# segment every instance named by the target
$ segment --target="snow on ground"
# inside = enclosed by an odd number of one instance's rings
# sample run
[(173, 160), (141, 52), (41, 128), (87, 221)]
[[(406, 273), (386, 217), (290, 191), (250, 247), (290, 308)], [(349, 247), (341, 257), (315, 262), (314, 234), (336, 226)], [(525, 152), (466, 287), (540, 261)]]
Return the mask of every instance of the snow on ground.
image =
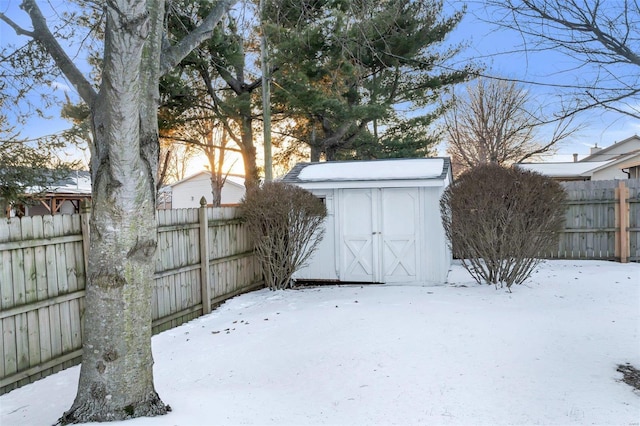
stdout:
[[(164, 401), (172, 406), (174, 412), (162, 417), (137, 419), (121, 423), (129, 426), (192, 425), (276, 425), (335, 424), (354, 425), (393, 424), (402, 425), (597, 424), (638, 425), (640, 421), (640, 393), (621, 382), (615, 366), (629, 362), (640, 368), (640, 265), (595, 261), (551, 261), (544, 263), (526, 284), (515, 287), (513, 293), (475, 284), (461, 266), (453, 266), (448, 285), (435, 287), (385, 286), (376, 285), (311, 288), (273, 292), (264, 289), (232, 299), (211, 314), (153, 337), (156, 388)], [(77, 366), (0, 397), (0, 425), (52, 425), (74, 399), (79, 370)]]

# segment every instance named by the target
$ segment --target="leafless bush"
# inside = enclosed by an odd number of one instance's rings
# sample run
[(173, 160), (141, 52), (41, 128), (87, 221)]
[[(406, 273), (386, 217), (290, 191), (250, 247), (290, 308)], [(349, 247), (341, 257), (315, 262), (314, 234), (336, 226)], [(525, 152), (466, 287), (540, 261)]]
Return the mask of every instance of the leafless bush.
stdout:
[(241, 211), (255, 245), (256, 253), (263, 270), (267, 286), (272, 290), (290, 288), (292, 275), (303, 266), (324, 236), (324, 229), (320, 226), (326, 216), (326, 209), (323, 203), (309, 192), (299, 187), (279, 182), (271, 182), (249, 191), (241, 205)]
[(455, 256), (461, 259), (462, 263), (478, 283), (484, 282), (498, 286), (506, 285), (509, 290), (512, 284), (519, 284), (527, 279), (541, 260), (539, 256), (556, 248), (558, 243), (558, 233), (563, 226), (565, 192), (557, 182), (533, 172), (487, 164), (479, 166), (460, 176), (455, 183), (448, 187), (440, 201), (440, 206), (445, 230)]

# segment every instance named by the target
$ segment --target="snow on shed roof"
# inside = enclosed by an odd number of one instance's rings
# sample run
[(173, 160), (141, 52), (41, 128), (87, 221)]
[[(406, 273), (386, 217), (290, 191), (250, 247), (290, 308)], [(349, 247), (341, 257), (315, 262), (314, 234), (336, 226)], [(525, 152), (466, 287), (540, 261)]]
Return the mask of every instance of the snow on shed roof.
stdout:
[(390, 159), (366, 161), (343, 161), (312, 163), (298, 163), (288, 174), (283, 177), (282, 181), (290, 183), (321, 182), (399, 180), (442, 180), (446, 178), (450, 167), (450, 162), (448, 158), (422, 158), (420, 159)]

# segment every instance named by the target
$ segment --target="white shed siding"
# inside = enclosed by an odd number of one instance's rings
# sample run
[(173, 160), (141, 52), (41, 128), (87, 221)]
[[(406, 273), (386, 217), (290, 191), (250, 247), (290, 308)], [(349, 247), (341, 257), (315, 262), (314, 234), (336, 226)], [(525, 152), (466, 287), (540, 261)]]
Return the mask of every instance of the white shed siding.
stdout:
[(301, 279), (328, 280), (338, 280), (335, 253), (336, 248), (335, 231), (335, 207), (334, 190), (314, 190), (314, 194), (324, 200), (327, 211), (327, 216), (324, 221), (323, 226), (325, 230), (325, 234), (316, 251), (308, 261), (306, 266), (297, 272), (296, 278)]
[[(442, 224), (439, 206), (440, 199), (444, 191), (445, 187), (439, 188), (424, 188), (423, 193), (424, 200), (422, 204), (428, 208), (424, 208), (424, 224), (432, 224), (424, 230), (424, 237), (422, 240), (424, 254), (421, 258), (423, 262), (424, 274), (424, 281), (428, 283), (441, 283), (446, 282), (448, 272), (451, 262), (452, 257), (447, 243), (447, 239)], [(438, 208), (432, 208), (435, 204)]]

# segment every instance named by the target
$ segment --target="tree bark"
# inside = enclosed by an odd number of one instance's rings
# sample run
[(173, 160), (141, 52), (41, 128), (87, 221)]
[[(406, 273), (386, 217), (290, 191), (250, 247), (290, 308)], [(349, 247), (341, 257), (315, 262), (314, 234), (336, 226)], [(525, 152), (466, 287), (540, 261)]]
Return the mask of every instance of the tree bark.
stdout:
[[(245, 172), (245, 187), (247, 191), (258, 186), (259, 184), (259, 177), (258, 168), (256, 160), (256, 149), (253, 140), (252, 118), (250, 108), (250, 104), (247, 102), (246, 106), (242, 107), (240, 112), (241, 128), (241, 136), (243, 156), (243, 160)], [(249, 94), (246, 94), (248, 99)]]

